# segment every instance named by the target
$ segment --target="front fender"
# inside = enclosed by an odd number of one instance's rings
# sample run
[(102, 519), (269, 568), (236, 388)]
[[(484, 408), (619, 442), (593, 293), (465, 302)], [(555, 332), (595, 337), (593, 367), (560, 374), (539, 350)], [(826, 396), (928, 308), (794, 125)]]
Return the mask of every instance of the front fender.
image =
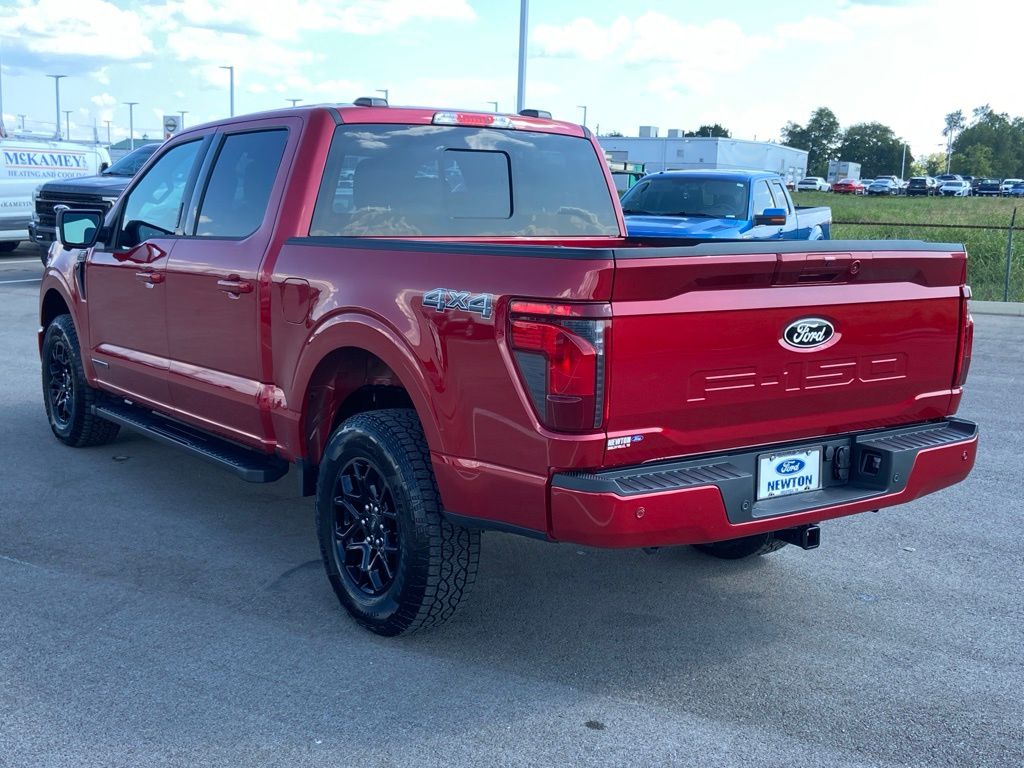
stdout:
[[(51, 312), (52, 295), (57, 294), (66, 306), (73, 322), (81, 347), (88, 348), (88, 332), (86, 314), (80, 311), (82, 305), (81, 296), (74, 278), (74, 258), (68, 258), (68, 251), (52, 260), (45, 270), (41, 279), (38, 303), (38, 316), (37, 341), (41, 357), (43, 341)], [(82, 363), (86, 378), (91, 384), (94, 380), (94, 372), (90, 354), (82, 354)]]

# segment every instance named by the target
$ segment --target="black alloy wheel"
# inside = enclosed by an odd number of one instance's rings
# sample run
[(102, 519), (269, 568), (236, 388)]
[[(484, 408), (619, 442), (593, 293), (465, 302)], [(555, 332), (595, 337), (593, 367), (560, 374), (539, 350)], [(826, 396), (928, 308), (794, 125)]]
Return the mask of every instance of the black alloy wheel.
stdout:
[(381, 469), (373, 462), (365, 458), (354, 458), (338, 474), (335, 487), (334, 508), (334, 555), (338, 572), (350, 581), (353, 587), (372, 597), (385, 593), (393, 583), (400, 559), (399, 532), (394, 497)]
[(320, 464), (317, 491), (317, 531), (326, 575), (340, 603), (361, 626), (388, 637), (439, 625), (451, 617), (474, 581), (479, 559), (480, 531), (456, 524), (445, 517), (423, 429), (413, 409), (385, 409), (355, 414), (337, 426), (327, 444)]
[(104, 396), (88, 384), (83, 370), (77, 333), (70, 315), (64, 314), (54, 318), (47, 328), (44, 337), (42, 351), (42, 386), (45, 409), (52, 432), (64, 444), (74, 447), (100, 445), (111, 441), (118, 435), (119, 425), (94, 415), (91, 408)]
[(68, 430), (74, 417), (74, 373), (70, 354), (65, 338), (58, 338), (50, 347), (46, 363), (48, 380), (47, 393), (49, 409), (55, 426), (61, 430)]

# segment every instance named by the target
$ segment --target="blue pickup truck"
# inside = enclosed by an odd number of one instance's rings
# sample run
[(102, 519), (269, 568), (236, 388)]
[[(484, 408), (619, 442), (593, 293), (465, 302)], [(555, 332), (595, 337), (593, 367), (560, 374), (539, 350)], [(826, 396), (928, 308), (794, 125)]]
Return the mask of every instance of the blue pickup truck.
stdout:
[(744, 240), (830, 240), (831, 209), (827, 207), (796, 207), (778, 174), (757, 171), (681, 170), (649, 174), (622, 196), (621, 203), (630, 237)]

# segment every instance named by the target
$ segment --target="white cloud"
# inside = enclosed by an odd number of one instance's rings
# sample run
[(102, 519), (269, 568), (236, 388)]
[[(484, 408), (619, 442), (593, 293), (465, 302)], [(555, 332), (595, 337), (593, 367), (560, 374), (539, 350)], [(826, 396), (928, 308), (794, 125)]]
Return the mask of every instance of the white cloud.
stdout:
[(106, 108), (111, 107), (117, 104), (117, 99), (109, 93), (104, 92), (104, 93), (91, 97), (90, 101), (99, 108)]
[(303, 31), (336, 31), (350, 34), (373, 35), (394, 29), (411, 22), (439, 19), (453, 21), (473, 21), (477, 16), (466, 0), (277, 0), (256, 5), (250, 0), (170, 0), (164, 4), (147, 7), (144, 12), (152, 20), (164, 25), (169, 32), (189, 26), (229, 34), (239, 34), (278, 40), (297, 40)]
[(589, 18), (577, 18), (562, 26), (541, 24), (532, 29), (530, 36), (532, 54), (544, 57), (567, 58), (578, 58), (587, 61), (599, 61), (614, 55), (623, 47), (624, 39), (632, 34), (634, 23), (629, 19), (623, 16), (618, 18), (609, 25), (603, 26)]
[[(0, 14), (0, 35), (17, 40), (14, 47), (58, 61), (63, 57), (82, 59), (91, 57), (110, 61), (132, 61), (154, 53), (154, 46), (141, 23), (139, 15), (104, 0), (77, 0), (69, 3), (62, 0), (39, 0), (33, 3), (22, 1), (18, 6), (5, 8)], [(90, 41), (86, 46), (83, 41)]]
[(533, 52), (540, 57), (579, 58), (588, 61), (615, 60), (621, 66), (660, 65), (657, 72), (649, 82), (648, 89), (658, 93), (680, 89), (701, 92), (709, 92), (723, 75), (741, 71), (763, 57), (779, 45), (770, 35), (746, 33), (736, 22), (722, 19), (700, 24), (688, 24), (659, 12), (648, 11), (635, 18), (620, 16), (606, 26), (587, 18), (578, 18), (562, 26), (540, 25), (533, 31)]

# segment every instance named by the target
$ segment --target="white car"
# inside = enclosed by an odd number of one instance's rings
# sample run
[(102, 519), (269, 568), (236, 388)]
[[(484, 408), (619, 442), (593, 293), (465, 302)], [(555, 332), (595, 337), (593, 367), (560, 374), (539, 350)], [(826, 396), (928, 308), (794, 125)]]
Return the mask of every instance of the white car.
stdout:
[(966, 181), (961, 180), (959, 181), (944, 181), (938, 193), (942, 196), (967, 197), (972, 195), (972, 191), (970, 183)]
[(796, 191), (816, 191), (827, 192), (831, 190), (831, 186), (823, 177), (805, 177), (796, 184)]
[(1000, 192), (1001, 196), (1008, 196), (1011, 189), (1017, 184), (1024, 183), (1024, 179), (1008, 178), (1003, 180), (1000, 186)]

